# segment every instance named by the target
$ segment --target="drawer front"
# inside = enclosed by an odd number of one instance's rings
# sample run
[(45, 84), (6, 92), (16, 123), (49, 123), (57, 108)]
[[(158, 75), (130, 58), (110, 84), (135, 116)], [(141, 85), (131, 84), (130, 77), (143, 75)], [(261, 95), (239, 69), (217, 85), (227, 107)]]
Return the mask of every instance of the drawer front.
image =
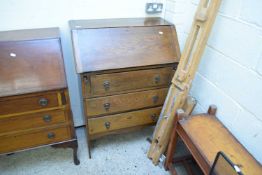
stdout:
[(16, 135), (4, 136), (0, 137), (1, 142), (0, 143), (0, 154), (5, 153), (11, 152), (24, 149), (30, 148), (47, 144), (69, 140), (71, 139), (70, 132), (70, 128), (64, 126), (59, 128), (51, 129), (47, 129), (40, 131), (33, 132), (25, 134)]
[(83, 80), (84, 87), (86, 91), (85, 90), (86, 97), (91, 96), (95, 96), (112, 94), (117, 92), (134, 90), (147, 88), (158, 87), (166, 87), (170, 84), (172, 76), (173, 76), (174, 72), (173, 67), (169, 66), (170, 67), (151, 69), (147, 70), (143, 70), (124, 72), (107, 74), (95, 75), (91, 75), (90, 80), (90, 85), (89, 82), (85, 80)]
[(42, 94), (34, 96), (29, 96), (31, 95), (16, 98), (12, 98), (5, 100), (6, 99), (0, 100), (0, 115), (10, 114), (24, 112), (32, 110), (45, 109), (45, 108), (56, 107), (59, 105), (58, 100), (58, 96), (56, 92), (52, 93), (50, 93)]
[(3, 118), (1, 119), (0, 117), (0, 133), (10, 132), (15, 131), (30, 129), (36, 128), (39, 127), (49, 126), (52, 125), (66, 122), (66, 115), (67, 115), (65, 110), (61, 109), (62, 110), (55, 110), (30, 114), (14, 116)]
[(90, 119), (88, 119), (89, 134), (92, 135), (116, 130), (126, 128), (137, 126), (145, 125), (148, 124), (152, 124), (156, 122), (160, 114), (161, 110), (162, 107), (155, 107), (157, 108), (153, 108), (142, 110), (124, 113), (102, 117)]
[(85, 108), (87, 116), (89, 117), (107, 114), (110, 114), (118, 112), (122, 112), (132, 110), (140, 109), (144, 108), (149, 107), (159, 106), (163, 104), (166, 96), (167, 94), (168, 88), (161, 88), (163, 89), (159, 89), (144, 91), (131, 93), (116, 95), (104, 97), (95, 98), (87, 99), (85, 101)]

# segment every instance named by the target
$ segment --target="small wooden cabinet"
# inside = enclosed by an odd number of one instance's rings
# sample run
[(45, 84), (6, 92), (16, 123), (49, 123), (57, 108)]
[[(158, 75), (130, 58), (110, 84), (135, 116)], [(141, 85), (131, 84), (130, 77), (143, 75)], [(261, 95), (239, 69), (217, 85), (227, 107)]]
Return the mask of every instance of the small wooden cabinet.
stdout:
[(23, 150), (49, 145), (56, 147), (71, 147), (74, 151), (74, 164), (80, 164), (77, 155), (77, 142), (71, 113), (70, 104), (64, 68), (63, 58), (61, 50), (61, 46), (58, 28), (49, 28), (47, 29), (37, 29), (0, 32), (0, 154), (7, 154)]
[(99, 137), (110, 134), (118, 133), (122, 131), (127, 131), (149, 125), (155, 124), (159, 115), (166, 96), (168, 91), (168, 87), (170, 83), (180, 57), (180, 52), (175, 27), (161, 18), (136, 18), (132, 19), (118, 19), (96, 20), (75, 20), (70, 22), (75, 58), (77, 72), (81, 74), (82, 92), (84, 106), (87, 136), (88, 142)]

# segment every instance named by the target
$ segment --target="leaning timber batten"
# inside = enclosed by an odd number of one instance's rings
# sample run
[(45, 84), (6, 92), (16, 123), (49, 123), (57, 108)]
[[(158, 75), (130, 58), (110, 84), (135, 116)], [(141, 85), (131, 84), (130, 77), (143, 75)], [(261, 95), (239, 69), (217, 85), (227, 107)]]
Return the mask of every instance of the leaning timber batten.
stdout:
[[(189, 91), (194, 77), (196, 72), (205, 48), (207, 41), (218, 11), (221, 1), (222, 0), (201, 0), (198, 7), (191, 29), (191, 31), (186, 42), (177, 71), (176, 71), (169, 89), (168, 94), (163, 107), (153, 136), (152, 143), (148, 152), (148, 158), (150, 158), (155, 165), (158, 164), (160, 156), (165, 152), (168, 143), (175, 116), (175, 111), (180, 108), (184, 107), (187, 100)], [(187, 109), (186, 109), (188, 111), (192, 111)]]

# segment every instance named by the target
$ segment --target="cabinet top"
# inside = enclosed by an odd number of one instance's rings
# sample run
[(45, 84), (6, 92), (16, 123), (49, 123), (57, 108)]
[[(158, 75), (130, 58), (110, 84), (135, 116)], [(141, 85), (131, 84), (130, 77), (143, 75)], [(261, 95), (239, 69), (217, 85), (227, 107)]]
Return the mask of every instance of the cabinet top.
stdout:
[(58, 28), (52, 28), (50, 29), (39, 29), (25, 30), (2, 32), (0, 34), (0, 97), (10, 96), (30, 93), (61, 89), (67, 87), (64, 69), (64, 65)]
[(122, 18), (108, 19), (104, 19), (84, 20), (73, 20), (69, 21), (69, 23), (71, 30), (84, 29), (98, 28), (121, 27), (129, 27), (154, 26), (158, 26), (173, 25), (171, 24), (165, 20), (159, 17), (150, 17), (148, 18)]
[(180, 58), (180, 53), (175, 26), (160, 18), (129, 18), (127, 19), (116, 19), (94, 20), (86, 20), (70, 21), (75, 60), (77, 73), (80, 73), (98, 71), (127, 68), (157, 65), (164, 64), (177, 63)]
[(16, 41), (31, 40), (46, 39), (59, 38), (59, 28), (42, 28), (38, 29), (28, 29), (20, 30), (4, 31), (0, 31), (0, 42), (12, 41)]

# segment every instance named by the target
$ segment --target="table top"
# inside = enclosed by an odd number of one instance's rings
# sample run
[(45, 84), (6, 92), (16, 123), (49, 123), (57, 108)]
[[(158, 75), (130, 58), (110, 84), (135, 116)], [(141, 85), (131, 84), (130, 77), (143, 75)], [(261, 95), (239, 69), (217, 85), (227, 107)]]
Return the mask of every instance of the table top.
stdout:
[(225, 153), (233, 163), (239, 166), (242, 172), (246, 175), (262, 175), (262, 167), (242, 145), (238, 141), (223, 125), (215, 116), (208, 115), (199, 115), (193, 116), (188, 119), (183, 120), (179, 121), (180, 124), (190, 138), (191, 140), (201, 153), (209, 164), (211, 167), (217, 153), (217, 152), (221, 151)]
[(124, 27), (138, 27), (145, 26), (143, 27), (150, 26), (168, 26), (172, 25), (172, 24), (165, 20), (159, 17), (149, 17), (147, 18), (121, 18), (101, 19), (91, 19), (85, 20), (86, 19), (80, 20), (70, 20), (69, 23), (71, 30), (87, 29), (101, 28), (105, 28)]

